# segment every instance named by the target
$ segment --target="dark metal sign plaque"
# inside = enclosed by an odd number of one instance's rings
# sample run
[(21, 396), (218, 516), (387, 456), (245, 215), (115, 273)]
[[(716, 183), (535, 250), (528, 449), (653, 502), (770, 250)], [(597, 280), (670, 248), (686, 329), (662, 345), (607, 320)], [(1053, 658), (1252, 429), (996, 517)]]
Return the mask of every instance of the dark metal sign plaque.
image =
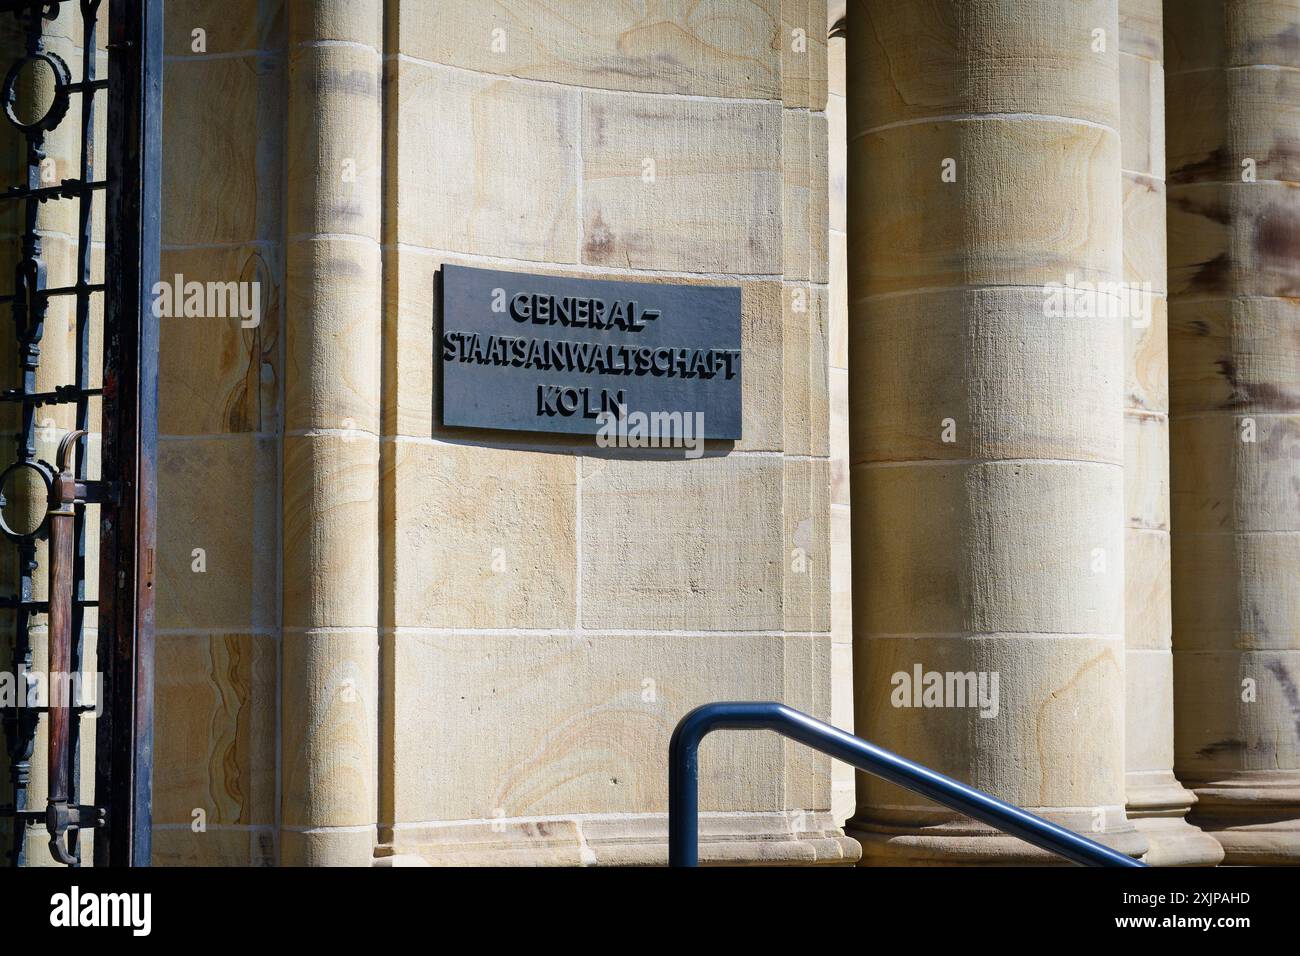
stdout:
[(447, 265), (441, 271), (442, 422), (446, 426), (598, 434), (609, 416), (695, 414), (706, 439), (741, 438), (741, 290), (737, 287), (694, 286), (566, 278)]

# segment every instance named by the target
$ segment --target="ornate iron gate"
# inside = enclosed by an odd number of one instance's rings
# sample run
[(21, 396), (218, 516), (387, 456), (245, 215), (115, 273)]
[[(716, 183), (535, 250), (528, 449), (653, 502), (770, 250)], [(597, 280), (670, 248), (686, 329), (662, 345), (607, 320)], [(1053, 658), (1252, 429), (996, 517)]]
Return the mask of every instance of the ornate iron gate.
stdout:
[[(161, 0), (0, 0), (0, 14), (19, 21), (24, 43), (0, 88), (7, 121), (21, 136), (20, 182), (0, 193), (0, 216), (18, 206), (13, 221), (20, 234), (12, 291), (0, 298), (12, 311), (17, 352), (11, 368), (0, 368), (0, 409), (14, 409), (14, 457), (0, 478), (0, 527), (13, 558), (14, 594), (0, 597), (0, 609), (10, 609), (11, 668), (18, 699), (0, 701), (12, 798), (0, 811), (8, 819), (8, 861), (15, 866), (29, 862), (33, 827), (44, 824), (51, 857), (67, 865), (81, 865), (80, 832), (93, 829), (95, 865), (148, 865), (150, 854), (157, 323), (148, 307), (158, 271), (160, 190)], [(41, 207), (73, 203), (77, 212), (71, 281), (50, 283)], [(47, 141), (70, 113), (79, 116), (77, 176), (59, 177)], [(30, 799), (37, 735), (45, 726), (47, 800), (39, 807)], [(95, 764), (93, 792), (81, 778), (82, 722), (94, 713)], [(42, 368), (42, 345), (48, 358), (71, 349), (71, 380), (51, 384)], [(106, 173), (96, 177), (94, 114), (107, 109)], [(58, 32), (81, 47), (79, 78), (46, 39)], [(88, 619), (96, 624), (94, 694), (90, 700), (82, 674), (88, 659)], [(96, 200), (103, 208), (103, 281), (94, 282)], [(71, 303), (69, 328), (46, 328), (52, 303)], [(107, 21), (107, 77), (97, 76), (98, 38)], [(63, 428), (37, 414), (72, 408)], [(53, 464), (38, 454), (58, 439)], [(46, 634), (44, 670), (37, 660), (42, 630)], [(88, 547), (98, 539), (98, 569)]]

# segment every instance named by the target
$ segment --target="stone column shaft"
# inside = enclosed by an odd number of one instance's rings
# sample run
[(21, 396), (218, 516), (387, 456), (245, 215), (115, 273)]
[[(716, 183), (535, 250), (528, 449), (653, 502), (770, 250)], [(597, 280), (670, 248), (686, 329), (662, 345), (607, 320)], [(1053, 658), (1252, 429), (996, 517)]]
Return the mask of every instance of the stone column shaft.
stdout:
[[(917, 3), (870, 0), (852, 6), (848, 28), (848, 246), (855, 727), (860, 735), (1136, 855), (1147, 847), (1124, 814), (1122, 321), (1096, 304), (1076, 312), (1058, 291), (1066, 282), (1118, 282), (1122, 274), (1117, 0), (1052, 5), (990, 0)], [(864, 861), (903, 863), (1049, 862), (1052, 857), (872, 778), (859, 777), (857, 813), (848, 828), (864, 845)], [(1046, 286), (1056, 283), (1055, 312)], [(962, 699), (969, 688), (986, 701)]]
[(1126, 508), (1125, 555), (1126, 595), (1126, 786), (1129, 816), (1151, 844), (1145, 861), (1153, 865), (1214, 865), (1224, 855), (1217, 841), (1187, 823), (1185, 817), (1195, 798), (1173, 775), (1173, 690), (1171, 640), (1170, 548), (1168, 458), (1168, 373), (1162, 7), (1160, 0), (1120, 0), (1121, 121), (1124, 204), (1124, 277), (1131, 313), (1126, 315), (1125, 462)]
[(281, 737), (281, 861), (286, 864), (366, 864), (376, 843), (379, 508), (378, 480), (381, 314), (381, 64), (383, 9), (381, 0), (296, 1), (289, 3), (288, 184), (286, 223), (286, 341), (283, 497), (283, 651)]
[(1176, 771), (1199, 797), (1191, 818), (1223, 843), (1226, 864), (1300, 863), (1300, 563), (1300, 195), (1300, 0), (1188, 0), (1166, 7), (1171, 458)]

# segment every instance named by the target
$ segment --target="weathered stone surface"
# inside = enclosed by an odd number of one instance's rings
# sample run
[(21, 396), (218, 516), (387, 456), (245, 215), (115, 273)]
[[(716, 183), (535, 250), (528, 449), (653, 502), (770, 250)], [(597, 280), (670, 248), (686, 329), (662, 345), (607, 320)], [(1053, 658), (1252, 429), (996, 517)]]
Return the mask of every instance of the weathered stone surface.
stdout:
[(327, 435), (287, 436), (283, 439), (283, 538), (282, 542), (283, 620), (286, 627), (373, 627), (377, 619), (379, 543), (378, 439), (360, 434)]
[(385, 16), (390, 48), (404, 55), (475, 71), (590, 88), (752, 99), (779, 97), (781, 75), (777, 41), (780, 0), (710, 0), (701, 4), (675, 0), (650, 7), (610, 5), (601, 1), (524, 3), (502, 1), (462, 4), (451, 17), (444, 8), (422, 2), (390, 4)]
[(1165, 183), (1157, 178), (1125, 171), (1123, 175), (1124, 279), (1141, 295), (1163, 295), (1167, 290), (1167, 247), (1164, 226), (1166, 203)]
[(785, 546), (782, 525), (782, 465), (779, 457), (747, 456), (727, 459), (707, 457), (692, 461), (676, 458), (648, 459), (584, 458), (582, 462), (581, 499), (582, 624), (585, 628), (722, 630), (778, 630), (782, 628), (782, 588)]
[(831, 558), (830, 537), (829, 462), (825, 459), (797, 459), (785, 458), (783, 464), (784, 553), (785, 557), (783, 614), (785, 630), (793, 632), (828, 632), (831, 626), (830, 607), (830, 574)]
[[(859, 196), (849, 228), (851, 297), (955, 285), (1043, 285), (1049, 282), (1118, 281), (1120, 269), (1119, 136), (1110, 129), (1052, 120), (1026, 120), (1002, 118), (916, 124), (885, 128), (854, 141), (857, 158), (849, 167), (849, 191)], [(941, 182), (944, 159), (955, 159), (957, 182)], [(1010, 197), (1032, 197), (1032, 201), (1013, 201)]]
[(1169, 410), (1169, 383), (1170, 367), (1167, 299), (1162, 295), (1139, 292), (1143, 317), (1140, 319), (1128, 318), (1123, 321), (1125, 341), (1125, 408), (1147, 413), (1163, 414)]
[(381, 265), (383, 92), (381, 86), (382, 2), (327, 2), (289, 5), (286, 145), (288, 189), (285, 204), (286, 269), (285, 434), (282, 440), (280, 760), (279, 859), (285, 865), (334, 865), (368, 863), (375, 841), (377, 785), (379, 567), (380, 563), (379, 425), (382, 306)]
[[(826, 106), (828, 134), (828, 323), (829, 433), (831, 524), (831, 722), (844, 730), (853, 730), (852, 569), (849, 463), (848, 297), (847, 222), (847, 123), (845, 93), (845, 39), (833, 36), (828, 42), (828, 96)], [(840, 761), (831, 762), (831, 817), (841, 825), (853, 813), (856, 797), (855, 770)], [(833, 29), (846, 12), (843, 1), (828, 4), (828, 28)]]
[(1124, 469), (1126, 509), (1125, 514), (1128, 528), (1169, 529), (1169, 441), (1168, 422), (1161, 416), (1126, 414), (1124, 421), (1125, 442)]
[[(1173, 592), (1177, 597), (1173, 612), (1176, 657), (1231, 652), (1244, 648), (1291, 649), (1300, 645), (1300, 595), (1287, 583), (1294, 580), (1300, 565), (1300, 535), (1293, 532), (1190, 534), (1176, 522), (1172, 545)], [(1213, 690), (1208, 686), (1194, 692), (1188, 687), (1188, 701), (1204, 702)], [(1181, 517), (1175, 492), (1175, 518)], [(1209, 742), (1198, 735), (1196, 747)]]
[[(274, 0), (268, 3), (263, 0), (173, 0), (167, 4), (164, 22), (164, 51), (166, 55), (183, 59), (188, 56), (223, 55), (247, 51), (264, 51), (283, 44), (284, 18), (284, 0)], [(100, 36), (106, 33), (101, 24)]]
[[(160, 789), (159, 863), (286, 864), (365, 863), (373, 856), (380, 785), (414, 823), (494, 828), (484, 793), (563, 820), (546, 850), (555, 862), (661, 862), (666, 735), (689, 705), (724, 697), (778, 699), (832, 717), (828, 362), (847, 325), (829, 318), (825, 3), (794, 0), (784, 18), (807, 32), (797, 57), (776, 1), (664, 5), (645, 14), (605, 10), (567, 23), (522, 3), (458, 4), (434, 14), (423, 3), (268, 3), (207, 28), (208, 54), (189, 54), (193, 30), (216, 13), (211, 0), (191, 0), (169, 18), (168, 138), (192, 147), (168, 152), (167, 265), (198, 279), (246, 278), (252, 261), (269, 297), (257, 331), (169, 326), (163, 352), (164, 433), (186, 438), (164, 442), (159, 584), (166, 662), (159, 698), (172, 734), (160, 738), (159, 772), (182, 767)], [(602, 277), (652, 269), (650, 280), (742, 285), (744, 440), (711, 445), (702, 462), (597, 450), (587, 441), (540, 439), (446, 432), (437, 424), (435, 269), (445, 260)], [(725, 735), (705, 746), (705, 797), (705, 861), (850, 862), (858, 851), (830, 822), (828, 760), (765, 735)], [(486, 546), (502, 538), (508, 571), (522, 553), (530, 580), (499, 592), (462, 553)], [(789, 552), (809, 532), (808, 592), (785, 597)], [(509, 67), (463, 38), (506, 21)], [(206, 553), (208, 579), (190, 571), (189, 528), (219, 536)], [(808, 301), (797, 325), (786, 321), (782, 276), (799, 278)], [(438, 754), (448, 719), (479, 729), (451, 741), (470, 756)], [(207, 834), (189, 832), (190, 810), (212, 802)], [(806, 127), (798, 150), (782, 152), (781, 124)], [(402, 657), (412, 637), (453, 648)], [(800, 194), (788, 214), (782, 198), (787, 173)], [(490, 856), (500, 848), (466, 838), (460, 848)], [(656, 183), (641, 182), (645, 157), (656, 159)], [(787, 410), (788, 382), (803, 391)], [(787, 244), (802, 260), (786, 269)]]
[(833, 369), (848, 369), (848, 285), (847, 238), (845, 234), (832, 231), (829, 238), (830, 270), (829, 293), (830, 325), (829, 364)]
[(778, 0), (780, 23), (776, 44), (779, 51), (781, 72), (780, 85), (781, 99), (787, 108), (807, 108), (811, 103), (813, 59), (811, 48), (814, 35), (820, 34), (821, 23), (809, 19), (809, 0)]
[[(831, 629), (836, 644), (849, 645), (852, 640), (852, 619), (851, 530), (850, 511), (848, 507), (833, 505), (831, 511)], [(850, 704), (842, 705), (836, 697), (836, 707), (851, 706)]]
[[(942, 634), (1007, 632), (1122, 635), (1123, 533), (1121, 471), (1118, 466), (1086, 463), (1014, 461), (854, 466), (853, 540), (868, 547), (872, 560), (854, 564), (854, 622), (858, 641), (879, 634)], [(942, 539), (942, 549), (928, 545)]]
[[(861, 71), (849, 99), (850, 135), (886, 124), (958, 114), (1029, 113), (1082, 119), (1117, 129), (1119, 116), (1118, 55), (1118, 18), (1115, 0), (1085, 0), (1064, 6), (1044, 4), (1013, 4), (992, 0), (941, 0), (926, 4), (869, 2), (854, 6), (850, 40), (847, 45), (850, 73)], [(1095, 52), (1091, 40), (1095, 29), (1106, 30), (1106, 52)]]
[[(277, 57), (263, 56), (168, 62), (164, 112), (163, 193), (166, 212), (161, 224), (164, 243), (225, 243), (280, 238), (283, 183), (281, 151), (260, 148), (256, 130), (279, 126), (284, 123), (283, 60)], [(221, 90), (221, 96), (211, 96), (211, 90)]]
[[(176, 285), (175, 276), (182, 275), (185, 283), (258, 283), (259, 322), (241, 318), (237, 311), (229, 315), (175, 316), (160, 318), (159, 393), (159, 431), (165, 435), (195, 435), (240, 432), (274, 432), (280, 417), (280, 336), (283, 322), (280, 281), (280, 249), (271, 245), (166, 250), (162, 255), (161, 272), (170, 289)], [(246, 286), (245, 301), (253, 302), (252, 290)], [(231, 301), (240, 302), (238, 290)]]
[(1125, 789), (1128, 813), (1151, 844), (1146, 860), (1153, 865), (1214, 864), (1222, 855), (1217, 843), (1183, 820), (1194, 799), (1173, 776), (1172, 620), (1169, 521), (1169, 480), (1167, 286), (1164, 89), (1161, 4), (1150, 0), (1120, 0), (1124, 280), (1136, 287), (1129, 296), (1141, 306), (1140, 317), (1125, 319), (1125, 605), (1126, 691)]
[[(826, 112), (829, 144), (828, 151), (829, 229), (834, 233), (844, 233), (847, 229), (847, 165), (845, 100), (842, 95), (830, 96)], [(833, 41), (838, 45), (843, 41)]]
[[(1130, 527), (1125, 529), (1125, 566), (1126, 570), (1125, 625), (1126, 645), (1129, 651), (1169, 650), (1172, 624), (1170, 536), (1167, 530)], [(1166, 715), (1165, 723), (1169, 724), (1172, 719), (1171, 712)], [(1149, 724), (1141, 725), (1151, 730), (1157, 725)]]
[(741, 451), (773, 451), (781, 449), (784, 441), (785, 365), (785, 324), (782, 319), (785, 301), (783, 284), (773, 281), (750, 281), (742, 283), (742, 352), (744, 356), (741, 390), (743, 429), (744, 436), (734, 447)]
[[(968, 635), (957, 641), (941, 635), (872, 636), (866, 642), (867, 653), (858, 655), (855, 674), (856, 726), (879, 740), (888, 738), (890, 748), (941, 772), (1027, 808), (1076, 807), (1104, 808), (1122, 820), (1123, 809), (1114, 805), (1114, 782), (1123, 775), (1123, 706), (1098, 708), (1097, 699), (1123, 700), (1123, 636), (992, 634)], [(997, 716), (982, 717), (979, 706), (894, 707), (898, 673), (911, 678), (918, 663), (924, 671), (999, 674)], [(911, 793), (869, 775), (859, 775), (859, 803), (879, 807), (897, 822), (950, 818), (954, 815)], [(983, 758), (972, 762), (952, 742), (978, 738)], [(1076, 744), (1084, 738), (1099, 745), (1085, 748)]]
[(828, 391), (829, 325), (829, 292), (827, 288), (796, 283), (784, 283), (783, 448), (787, 454), (826, 457), (829, 453), (830, 412)]
[(811, 117), (807, 111), (787, 110), (782, 112), (781, 157), (783, 176), (782, 209), (783, 275), (785, 279), (809, 281), (811, 277), (812, 237), (816, 225), (813, 220), (812, 168)]
[[(383, 96), (379, 51), (353, 42), (295, 45), (288, 56), (289, 107), (286, 134), (287, 177), (293, 185), (286, 198), (286, 233), (289, 238), (322, 234), (359, 236), (378, 241), (383, 207), (381, 189), (382, 170), (381, 155)], [(302, 7), (303, 15), (324, 18), (329, 8)], [(290, 24), (299, 24), (301, 19), (296, 10)]]
[[(575, 814), (570, 817), (409, 825), (381, 829), (390, 842), (378, 848), (377, 866), (402, 865), (464, 866), (468, 865), (527, 866), (584, 865), (611, 866), (666, 866), (668, 859), (668, 821), (665, 813), (593, 816)], [(856, 842), (841, 835), (828, 813), (801, 811), (782, 813), (700, 813), (700, 865), (758, 866), (767, 865), (852, 865), (861, 853)]]
[(849, 391), (847, 370), (833, 368), (829, 370), (830, 390), (830, 466), (831, 500), (833, 504), (846, 506), (850, 504), (849, 489)]
[(391, 592), (385, 597), (385, 624), (399, 627), (572, 628), (576, 612), (576, 467), (571, 456), (467, 445), (398, 442), (390, 446), (383, 473), (385, 529), (383, 536), (385, 580)]
[(570, 866), (589, 865), (594, 862), (592, 851), (585, 841), (579, 820), (548, 818), (543, 820), (511, 821), (500, 818), (487, 822), (467, 822), (416, 824), (400, 824), (391, 828), (381, 828), (381, 837), (387, 831), (389, 842), (377, 848), (376, 866), (408, 865), (398, 860), (410, 860), (409, 865), (448, 866)]
[(813, 442), (812, 425), (814, 403), (810, 330), (815, 320), (817, 290), (803, 283), (783, 283), (783, 426), (783, 450), (790, 455), (811, 455)]
[(1277, 733), (1278, 728), (1294, 726), (1290, 676), (1300, 664), (1300, 649), (1241, 650), (1223, 646), (1219, 649), (1175, 656), (1175, 697), (1182, 694), (1197, 702), (1196, 708), (1179, 707), (1176, 713), (1177, 766), (1190, 782), (1199, 784), (1249, 771), (1275, 771), (1295, 766), (1300, 757), (1294, 735)]
[(1164, 179), (1165, 173), (1164, 72), (1159, 61), (1122, 53), (1119, 59), (1120, 71), (1122, 163), (1124, 171)]
[(1174, 454), (1172, 490), (1179, 534), (1250, 532), (1300, 532), (1300, 509), (1297, 505), (1296, 459), (1300, 457), (1300, 415), (1267, 415), (1248, 419), (1253, 435), (1242, 426), (1248, 417), (1214, 415), (1174, 418), (1171, 436)]
[[(1139, 649), (1133, 647), (1130, 640), (1127, 654), (1126, 687), (1126, 723), (1128, 730), (1125, 746), (1128, 785), (1150, 786), (1153, 777), (1163, 777), (1173, 765), (1173, 733), (1163, 733), (1164, 727), (1171, 725), (1174, 704), (1172, 656), (1168, 652), (1167, 641), (1165, 648)], [(1154, 732), (1158, 727), (1162, 732)]]
[[(272, 441), (240, 436), (160, 442), (158, 456), (158, 627), (163, 628), (223, 628), (235, 633), (250, 626), (271, 626), (276, 623), (275, 446)], [(217, 502), (229, 503), (224, 508), (213, 508)]]
[[(437, 249), (558, 263), (577, 261), (580, 238), (579, 199), (580, 95), (574, 90), (477, 75), (401, 59), (390, 66), (388, 107), (402, 120), (389, 128), (385, 159), (390, 183), (387, 240)], [(627, 112), (627, 97), (614, 97), (624, 122), (637, 123)], [(649, 147), (643, 136), (635, 158), (635, 176), (641, 176), (641, 158)]]
[(381, 343), (379, 305), (382, 300), (380, 249), (372, 242), (330, 237), (315, 237), (291, 242), (287, 249), (285, 377), (285, 429), (290, 432), (312, 429), (356, 431), (377, 435), (380, 429)]
[(1115, 318), (1047, 316), (1045, 290), (992, 288), (883, 297), (857, 307), (849, 341), (851, 368), (871, 385), (850, 394), (853, 463), (1016, 458), (1057, 458), (1120, 464), (1123, 439), (1116, 428), (1120, 414), (1119, 367), (1123, 319)]
[(330, 827), (301, 830), (282, 828), (279, 835), (280, 851), (280, 865), (288, 867), (341, 866), (359, 867), (373, 865), (375, 846), (375, 828), (373, 824), (353, 827)]
[[(796, 709), (824, 721), (831, 720), (831, 638), (829, 634), (794, 634), (784, 638), (783, 682), (781, 700)], [(812, 811), (829, 811), (831, 804), (831, 758), (796, 741), (783, 739), (784, 761), (782, 772), (784, 787), (783, 808), (797, 817)], [(796, 819), (795, 830), (803, 828)]]
[[(392, 819), (399, 823), (441, 820), (491, 820), (572, 812), (576, 806), (586, 813), (641, 813), (667, 810), (667, 780), (663, 763), (673, 726), (692, 707), (723, 696), (763, 700), (784, 693), (784, 640), (777, 636), (671, 636), (644, 634), (520, 635), (492, 633), (422, 634), (411, 632), (385, 636), (385, 669), (393, 682), (392, 722), (401, 733), (386, 735), (396, 749), (385, 755), (385, 773), (391, 775)], [(704, 811), (779, 810), (782, 804), (782, 741), (774, 735), (718, 734), (706, 739), (700, 751), (700, 807)], [(460, 728), (454, 735), (439, 730), (449, 726)]]
[(1169, 286), (1171, 296), (1214, 297), (1237, 295), (1295, 297), (1300, 291), (1300, 258), (1295, 255), (1294, 236), (1300, 217), (1300, 192), (1289, 183), (1269, 182), (1247, 183), (1170, 185), (1168, 190)]
[(300, 0), (286, 0), (288, 12), (288, 41), (291, 45), (308, 43), (337, 42), (368, 46), (378, 51), (383, 46), (384, 34), (385, 4), (367, 0), (323, 0), (303, 4)]
[(154, 779), (154, 824), (217, 825), (271, 824), (275, 822), (277, 649), (271, 636), (243, 634), (163, 634), (157, 638), (155, 709), (155, 763), (163, 771)]
[[(851, 643), (833, 642), (831, 650), (831, 724), (852, 734), (854, 728), (853, 713), (853, 664)], [(831, 816), (840, 827), (853, 814), (856, 800), (856, 772), (853, 767), (840, 761), (831, 761)]]
[[(281, 757), (281, 820), (284, 827), (373, 827), (378, 781), (377, 735), (379, 650), (375, 630), (334, 628), (328, 630), (286, 632), (282, 640)], [(367, 838), (373, 843), (373, 829)]]
[[(582, 97), (582, 263), (648, 269), (769, 275), (781, 274), (782, 220), (781, 110), (776, 104), (728, 103), (591, 93)], [(653, 182), (646, 181), (647, 160), (653, 161)]]
[[(1249, 171), (1258, 180), (1300, 181), (1300, 156), (1294, 132), (1300, 122), (1300, 75), (1289, 69), (1260, 68), (1200, 71), (1173, 76), (1169, 84), (1169, 99), (1180, 104), (1180, 121), (1172, 125), (1168, 142), (1170, 183), (1211, 182), (1241, 182)], [(1251, 169), (1244, 164), (1251, 159)]]
[[(1048, 284), (1119, 281), (1122, 276), (1121, 164), (1117, 2), (1028, 7), (995, 3), (880, 4), (856, 6), (848, 55), (850, 384), (854, 566), (856, 732), (1077, 829), (1089, 829), (1122, 852), (1140, 855), (1148, 845), (1125, 818), (1123, 784), (1123, 319), (1091, 310), (1085, 319), (1052, 309)], [(864, 861), (923, 863), (1045, 862), (1043, 855), (876, 780), (861, 778), (850, 834), (864, 843)], [(919, 664), (928, 670), (999, 674), (1002, 698), (996, 716), (963, 706), (905, 709), (890, 706), (892, 676)], [(1104, 49), (1089, 42), (1096, 29), (1111, 39)]]
[(830, 402), (828, 389), (830, 336), (829, 289), (823, 286), (814, 286), (811, 291), (810, 301), (812, 306), (808, 315), (809, 367), (809, 453), (817, 458), (829, 456), (830, 414)]
[(1171, 10), (1166, 22), (1166, 68), (1171, 76), (1187, 70), (1211, 67), (1233, 67), (1253, 65), (1300, 67), (1300, 49), (1295, 42), (1296, 0), (1256, 0), (1250, 3), (1228, 2), (1224, 0), (1184, 0), (1179, 3), (1176, 17)]
[(153, 850), (152, 865), (162, 867), (220, 866), (225, 867), (272, 866), (276, 863), (274, 827), (258, 828), (240, 827), (213, 829), (198, 833), (192, 831), (188, 825), (176, 826), (155, 826), (152, 835)]
[(813, 113), (810, 127), (812, 156), (811, 211), (814, 224), (810, 257), (810, 270), (813, 283), (826, 284), (830, 280), (829, 259), (829, 215), (828, 198), (831, 188), (829, 162), (829, 129), (825, 117)]
[(1119, 8), (1120, 48), (1121, 53), (1144, 57), (1159, 62), (1163, 55), (1163, 0), (1123, 0)]
[(829, 114), (832, 102), (837, 98), (843, 99), (845, 95), (846, 83), (845, 71), (846, 41), (844, 37), (831, 37), (828, 42), (828, 104), (827, 109)]
[(1288, 412), (1300, 410), (1300, 303), (1294, 298), (1239, 297), (1230, 299), (1192, 299), (1180, 301), (1172, 309), (1169, 329), (1171, 409), (1175, 415), (1216, 412), (1247, 415), (1253, 412)]

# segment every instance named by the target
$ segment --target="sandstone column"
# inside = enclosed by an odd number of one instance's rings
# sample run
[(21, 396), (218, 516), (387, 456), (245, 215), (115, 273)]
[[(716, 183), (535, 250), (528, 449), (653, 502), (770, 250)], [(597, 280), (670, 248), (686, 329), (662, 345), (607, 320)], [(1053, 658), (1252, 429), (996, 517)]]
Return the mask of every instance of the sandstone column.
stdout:
[(1168, 455), (1168, 376), (1164, 156), (1164, 95), (1162, 53), (1162, 6), (1160, 0), (1120, 0), (1121, 123), (1124, 207), (1124, 273), (1130, 308), (1125, 317), (1126, 362), (1125, 413), (1126, 739), (1126, 787), (1129, 815), (1151, 845), (1145, 861), (1153, 865), (1217, 864), (1224, 853), (1217, 842), (1186, 822), (1185, 815), (1196, 798), (1173, 777), (1173, 679), (1172, 675)]
[(1189, 0), (1166, 8), (1167, 84), (1171, 461), (1176, 770), (1199, 797), (1191, 818), (1223, 843), (1228, 864), (1300, 863), (1300, 588), (1300, 299), (1300, 151), (1296, 150), (1300, 116), (1300, 0)]
[[(868, 0), (852, 7), (848, 51), (850, 398), (856, 727), (859, 734), (1135, 855), (1147, 848), (1124, 811), (1123, 329), (1110, 295), (1075, 310), (1045, 286), (1119, 281), (1122, 269), (1117, 0), (1052, 5), (990, 0), (917, 3)], [(1050, 856), (871, 778), (861, 777), (851, 833), (863, 842), (865, 862), (1048, 862)], [(916, 669), (954, 677), (937, 697), (908, 686)], [(984, 689), (985, 707), (957, 697), (962, 673)]]
[(283, 649), (281, 733), (281, 862), (285, 864), (365, 864), (371, 858), (377, 817), (378, 494), (381, 310), (381, 0), (297, 0), (288, 4), (290, 50), (287, 111), (289, 171), (286, 222), (286, 341), (283, 491)]

